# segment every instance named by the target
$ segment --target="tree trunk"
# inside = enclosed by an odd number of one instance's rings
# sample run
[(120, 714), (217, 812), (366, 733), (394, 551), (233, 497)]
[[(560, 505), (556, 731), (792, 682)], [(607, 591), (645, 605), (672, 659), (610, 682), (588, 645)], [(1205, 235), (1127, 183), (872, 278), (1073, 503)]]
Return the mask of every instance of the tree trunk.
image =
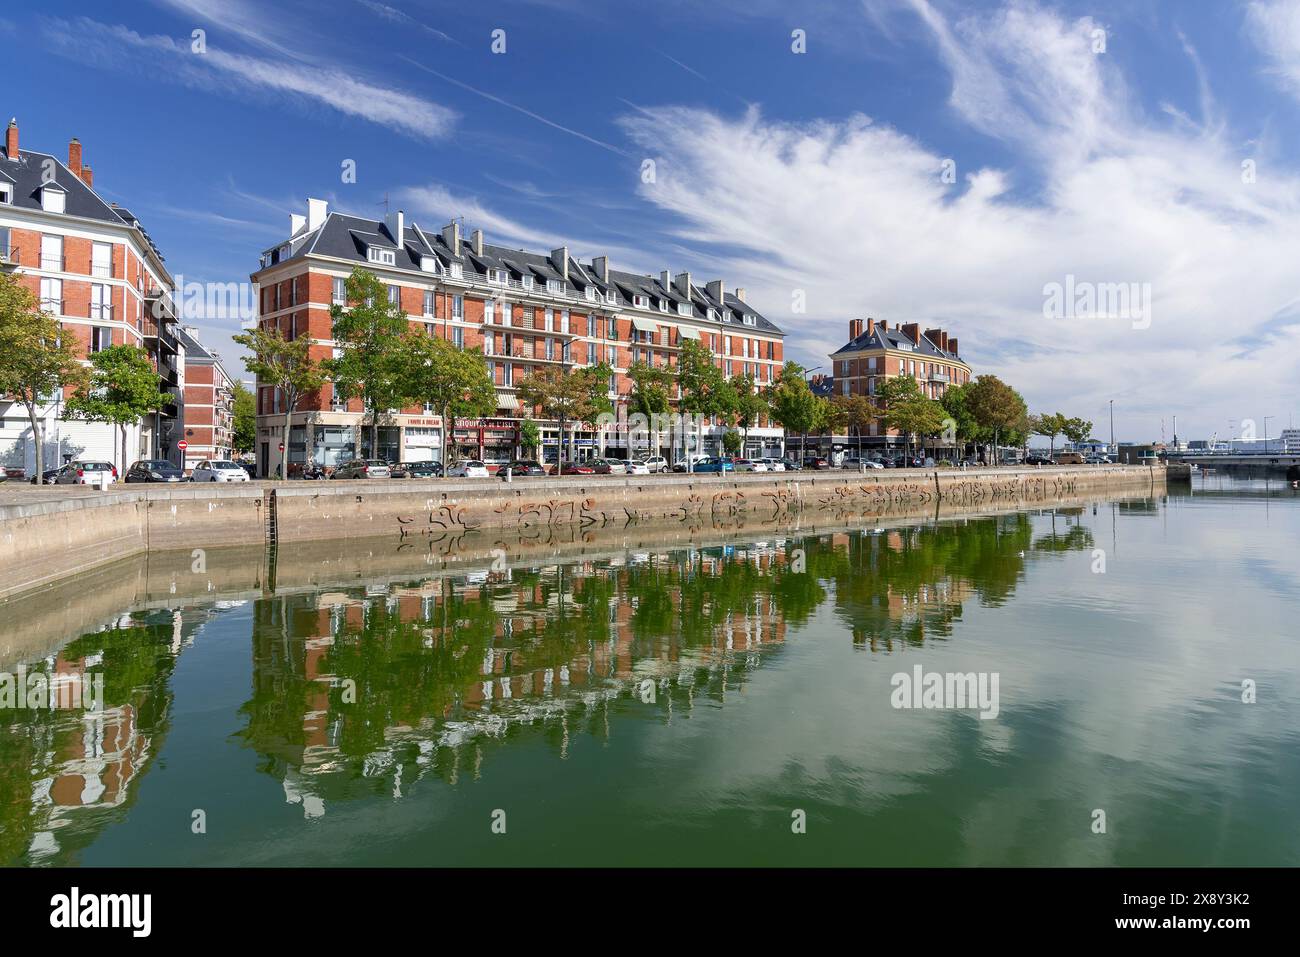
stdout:
[(440, 463), (442, 467), (442, 478), (447, 478), (448, 462), (447, 455), (448, 437), (451, 430), (450, 413), (450, 409), (449, 405), (445, 405), (440, 409), (442, 424), (442, 428), (440, 434)]
[(127, 467), (126, 460), (127, 436), (127, 423), (119, 423), (120, 434), (121, 454), (120, 474), (124, 480)]
[(287, 480), (288, 474), (288, 461), (290, 453), (290, 437), (292, 406), (286, 402), (286, 411), (284, 416), (283, 433), (283, 438), (284, 450), (281, 456), (280, 471), (280, 476), (281, 480)]
[(32, 429), (35, 445), (35, 464), (37, 484), (41, 484), (44, 467), (43, 443), (44, 437), (36, 411), (35, 403), (24, 402)]

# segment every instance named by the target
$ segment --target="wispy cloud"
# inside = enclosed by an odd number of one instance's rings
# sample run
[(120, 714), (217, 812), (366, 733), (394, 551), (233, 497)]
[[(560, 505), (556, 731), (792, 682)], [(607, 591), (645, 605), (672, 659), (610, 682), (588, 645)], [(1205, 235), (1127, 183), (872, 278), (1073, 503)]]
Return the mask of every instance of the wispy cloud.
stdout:
[[(421, 139), (434, 139), (446, 135), (457, 120), (455, 111), (412, 94), (360, 79), (340, 67), (285, 62), (231, 52), (208, 45), (205, 53), (192, 52), (191, 45), (163, 35), (142, 35), (122, 25), (109, 25), (85, 18), (72, 20), (48, 19), (41, 24), (44, 43), (59, 54), (108, 68), (128, 67), (147, 59), (152, 76), (171, 77), (189, 86), (216, 92), (235, 90), (246, 96), (285, 94), (326, 105), (341, 114), (360, 118)], [(130, 51), (146, 51), (148, 58), (131, 55)]]
[(459, 80), (439, 72), (403, 54), (400, 58), (419, 69), (480, 97), (508, 108), (557, 130), (578, 138), (593, 145), (625, 157), (631, 155), (623, 149), (556, 122), (544, 116), (510, 102), (498, 96), (476, 88)]
[[(1222, 134), (1219, 122), (1192, 124), (1137, 112), (1116, 61), (1093, 53), (1095, 20), (1069, 18), (1024, 0), (954, 21), (923, 0), (913, 4), (952, 79), (950, 107), (969, 127), (1012, 145), (1021, 161), (1014, 170), (974, 166), (865, 116), (806, 123), (776, 122), (754, 108), (738, 116), (682, 107), (638, 108), (620, 121), (634, 141), (661, 157), (655, 183), (641, 185), (641, 196), (674, 217), (681, 242), (708, 251), (706, 260), (790, 330), (792, 351), (817, 365), (847, 338), (846, 318), (864, 316), (941, 325), (957, 333), (978, 369), (997, 372), (1024, 390), (1033, 406), (1099, 417), (1114, 396), (1143, 438), (1158, 434), (1160, 415), (1179, 411), (1180, 424), (1214, 428), (1177, 409), (1172, 394), (1215, 397), (1215, 405), (1240, 419), (1290, 407), (1300, 366), (1300, 324), (1294, 315), (1294, 264), (1300, 253), (1300, 180), (1284, 162), (1258, 157), (1268, 176), (1244, 177), (1238, 140)], [(1069, 277), (1088, 283), (1149, 283), (1153, 302), (1149, 329), (1121, 319), (1046, 319), (1044, 286)], [(1031, 200), (1013, 198), (1024, 177), (1043, 184)], [(807, 295), (807, 312), (793, 312), (796, 290)], [(1205, 110), (1212, 102), (1208, 81), (1197, 92)], [(957, 176), (950, 184), (940, 174), (951, 157)]]
[(356, 0), (356, 2), (382, 19), (404, 26), (412, 27), (426, 34), (441, 40), (463, 46), (461, 42), (443, 31), (415, 18), (401, 10), (393, 6), (373, 0)]

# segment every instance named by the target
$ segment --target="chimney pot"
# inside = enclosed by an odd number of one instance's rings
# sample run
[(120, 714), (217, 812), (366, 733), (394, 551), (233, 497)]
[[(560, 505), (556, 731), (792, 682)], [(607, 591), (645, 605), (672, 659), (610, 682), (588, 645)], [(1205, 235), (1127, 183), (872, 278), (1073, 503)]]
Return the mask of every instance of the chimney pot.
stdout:
[(736, 298), (742, 302), (746, 302), (746, 289), (743, 287), (738, 287), (735, 291)]
[(309, 198), (308, 203), (307, 226), (308, 231), (314, 231), (322, 225), (327, 217), (328, 209), (328, 203), (324, 200)]
[(18, 126), (15, 117), (10, 120), (6, 132), (6, 155), (9, 160), (17, 160), (19, 156), (19, 139)]
[(73, 175), (80, 178), (82, 174), (82, 147), (78, 139), (74, 137), (69, 143), (68, 162), (68, 166)]
[(950, 352), (955, 355), (959, 355), (958, 339), (954, 337), (948, 340), (950, 348)]
[(481, 229), (474, 229), (471, 235), (471, 245), (475, 255), (483, 256), (483, 234)]
[(705, 288), (710, 297), (719, 303), (724, 305), (725, 283), (721, 280), (714, 280), (707, 283)]
[(460, 256), (461, 252), (460, 223), (453, 221), (442, 228), (442, 237), (453, 255)]
[(863, 329), (863, 320), (855, 318), (849, 320), (849, 337), (850, 341), (854, 341), (861, 336)]
[(88, 164), (82, 167), (82, 179), (86, 186), (93, 188), (93, 170)]
[(868, 317), (866, 321), (866, 331), (869, 336), (874, 334), (876, 322), (875, 322), (874, 318)]
[(600, 278), (603, 283), (609, 284), (609, 265), (607, 256), (600, 256), (593, 259), (592, 263), (593, 269)]
[(888, 320), (880, 320), (879, 325), (882, 332), (888, 332)]

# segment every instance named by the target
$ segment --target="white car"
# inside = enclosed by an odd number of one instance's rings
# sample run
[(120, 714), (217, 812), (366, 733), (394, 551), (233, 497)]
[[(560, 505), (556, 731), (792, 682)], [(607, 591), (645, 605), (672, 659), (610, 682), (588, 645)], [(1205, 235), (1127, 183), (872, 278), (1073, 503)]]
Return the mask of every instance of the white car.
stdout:
[(250, 481), (248, 473), (242, 466), (235, 462), (227, 460), (203, 460), (193, 470), (191, 476), (192, 482), (246, 482)]
[(476, 460), (461, 460), (450, 467), (447, 472), (447, 476), (453, 478), (488, 478), (489, 474), (486, 463)]
[(766, 466), (766, 470), (770, 472), (782, 472), (786, 471), (785, 463), (780, 459), (769, 457), (765, 457), (760, 460)]
[(661, 473), (670, 471), (670, 465), (667, 459), (662, 456), (647, 456), (642, 460), (651, 473)]
[(630, 475), (647, 475), (651, 474), (651, 470), (647, 462), (642, 460), (633, 460), (628, 462), (626, 472)]
[(761, 459), (757, 460), (738, 459), (734, 461), (734, 470), (737, 472), (768, 472), (768, 467)]

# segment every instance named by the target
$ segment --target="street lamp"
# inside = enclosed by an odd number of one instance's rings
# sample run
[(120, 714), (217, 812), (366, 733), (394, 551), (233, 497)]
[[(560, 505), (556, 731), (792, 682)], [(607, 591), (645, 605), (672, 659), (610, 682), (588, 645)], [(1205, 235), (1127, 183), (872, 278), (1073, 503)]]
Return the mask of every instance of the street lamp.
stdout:
[(1118, 458), (1117, 450), (1115, 446), (1114, 421), (1113, 406), (1114, 400), (1110, 398), (1109, 403), (1110, 429), (1110, 448), (1111, 454), (1116, 456), (1116, 462)]
[(1263, 416), (1264, 434), (1264, 451), (1266, 455), (1269, 450), (1268, 429), (1268, 420), (1276, 416)]

